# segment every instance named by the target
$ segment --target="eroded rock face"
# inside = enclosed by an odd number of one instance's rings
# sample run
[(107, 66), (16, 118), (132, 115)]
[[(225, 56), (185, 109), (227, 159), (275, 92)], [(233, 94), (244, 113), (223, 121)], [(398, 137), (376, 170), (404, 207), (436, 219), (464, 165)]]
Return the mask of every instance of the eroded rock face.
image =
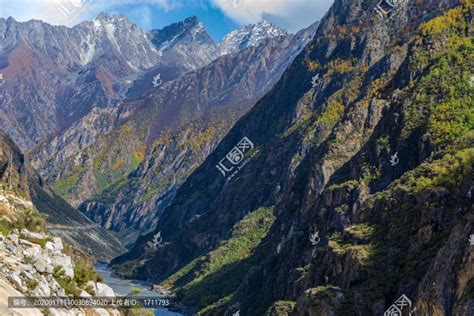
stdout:
[[(443, 126), (457, 125), (444, 115), (448, 107), (469, 122), (471, 93), (466, 89), (470, 75), (465, 64), (473, 65), (472, 48), (454, 45), (449, 41), (470, 43), (472, 35), (472, 5), (454, 1), (411, 3), (389, 22), (380, 20), (372, 9), (376, 2), (355, 2), (337, 0), (322, 22), (314, 39), (290, 67), (276, 86), (226, 136), (216, 149), (182, 186), (157, 224), (156, 230), (138, 242), (130, 253), (117, 259), (113, 263), (137, 264), (136, 276), (160, 282), (208, 254), (229, 238), (229, 232), (238, 221), (255, 208), (273, 205), (276, 219), (267, 236), (251, 257), (256, 263), (246, 270), (246, 276), (235, 282), (231, 301), (216, 308), (216, 314), (231, 315), (239, 305), (241, 314), (264, 315), (274, 302), (289, 301), (295, 304), (291, 315), (381, 315), (403, 294), (410, 298), (413, 308), (423, 315), (464, 315), (472, 289), (472, 247), (467, 240), (473, 231), (472, 124), (461, 123), (459, 127), (471, 134), (466, 142), (462, 133), (447, 139)], [(246, 135), (261, 151), (230, 180), (224, 179), (215, 166)], [(152, 249), (146, 245), (158, 231), (166, 243), (163, 247)], [(322, 79), (317, 85), (311, 84), (317, 73)], [(450, 97), (464, 110), (454, 110)], [(245, 269), (245, 263), (233, 262), (238, 268)], [(216, 293), (204, 285), (198, 290)], [(312, 236), (316, 231), (320, 238), (315, 244)], [(450, 20), (452, 27), (440, 30)]]
[[(12, 18), (0, 19), (0, 29), (3, 51), (7, 54), (9, 61), (3, 69), (6, 79), (2, 89), (2, 101), (0, 127), (6, 131), (23, 150), (31, 149), (39, 142), (44, 141), (57, 132), (70, 126), (94, 108), (105, 108), (113, 105), (115, 99), (121, 99), (134, 80), (147, 70), (156, 69), (174, 77), (203, 66), (218, 56), (216, 45), (200, 22), (196, 19), (185, 25), (178, 25), (175, 30), (185, 36), (177, 37), (162, 30), (154, 30), (149, 33), (139, 28), (124, 16), (103, 14), (98, 15), (93, 21), (86, 21), (71, 28), (51, 25), (40, 21), (18, 22)], [(155, 44), (152, 39), (155, 33), (159, 33), (160, 43)], [(29, 65), (23, 68), (16, 60)], [(29, 93), (30, 89), (36, 91), (34, 96)]]
[(63, 254), (54, 254), (50, 259), (52, 266), (60, 266), (63, 268), (66, 275), (72, 278), (74, 275), (74, 273), (72, 261), (70, 257)]
[(115, 295), (112, 289), (107, 285), (103, 283), (97, 281), (96, 286), (97, 289), (96, 296), (103, 297), (112, 297)]
[(9, 275), (9, 279), (11, 282), (15, 287), (15, 288), (21, 292), (26, 292), (27, 290), (26, 286), (24, 286), (22, 279), (21, 279), (19, 274), (17, 271), (14, 271)]
[[(18, 233), (13, 233), (0, 239), (0, 279), (5, 279), (17, 290), (22, 293), (29, 296), (48, 297), (55, 296), (64, 297), (73, 296), (65, 291), (55, 278), (63, 278), (74, 279), (74, 265), (70, 257), (61, 252), (62, 246), (62, 242), (60, 238), (56, 237), (52, 237), (47, 234), (41, 233), (33, 233), (23, 228), (20, 235), (31, 240), (35, 240), (44, 245), (44, 248), (39, 244), (27, 241), (17, 237)], [(114, 297), (115, 293), (109, 286), (89, 280), (80, 291), (80, 297), (91, 297), (92, 295), (84, 290), (88, 289), (92, 289), (94, 293), (109, 297)], [(91, 309), (89, 311), (95, 314), (106, 315), (118, 315), (116, 311), (101, 309)], [(62, 311), (53, 309), (49, 309), (50, 314), (55, 315), (71, 315), (69, 311)], [(52, 240), (50, 247), (46, 246), (45, 240)], [(59, 267), (63, 270), (63, 274), (58, 273)], [(12, 252), (10, 246), (13, 246), (16, 251)], [(55, 272), (54, 267), (57, 267), (58, 271)]]
[(29, 232), (28, 230), (24, 229), (22, 229), (21, 232), (21, 236), (22, 238), (34, 243), (40, 243), (46, 240), (47, 236), (47, 235), (41, 233)]

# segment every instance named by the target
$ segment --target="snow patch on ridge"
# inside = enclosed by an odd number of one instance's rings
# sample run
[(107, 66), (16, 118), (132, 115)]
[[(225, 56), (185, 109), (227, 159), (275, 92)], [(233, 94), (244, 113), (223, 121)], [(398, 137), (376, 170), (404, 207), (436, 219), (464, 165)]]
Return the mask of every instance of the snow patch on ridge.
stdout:
[(230, 54), (247, 47), (257, 46), (264, 41), (269, 38), (287, 35), (286, 31), (280, 28), (273, 25), (269, 22), (264, 20), (256, 24), (247, 25), (240, 28), (230, 33), (223, 38), (219, 46), (220, 54), (223, 55)]

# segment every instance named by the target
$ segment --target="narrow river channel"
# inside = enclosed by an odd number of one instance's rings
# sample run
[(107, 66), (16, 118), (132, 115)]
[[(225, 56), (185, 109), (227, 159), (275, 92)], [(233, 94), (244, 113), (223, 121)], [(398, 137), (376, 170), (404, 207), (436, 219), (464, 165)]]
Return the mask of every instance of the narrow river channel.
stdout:
[[(117, 295), (126, 295), (130, 293), (133, 289), (141, 289), (139, 296), (160, 297), (160, 294), (154, 291), (150, 290), (150, 286), (143, 282), (136, 280), (123, 279), (113, 275), (107, 264), (101, 263), (96, 263), (96, 269), (102, 276), (104, 280), (104, 283), (111, 287)], [(183, 314), (176, 312), (171, 311), (165, 308), (158, 308), (154, 310), (154, 316), (183, 316)]]

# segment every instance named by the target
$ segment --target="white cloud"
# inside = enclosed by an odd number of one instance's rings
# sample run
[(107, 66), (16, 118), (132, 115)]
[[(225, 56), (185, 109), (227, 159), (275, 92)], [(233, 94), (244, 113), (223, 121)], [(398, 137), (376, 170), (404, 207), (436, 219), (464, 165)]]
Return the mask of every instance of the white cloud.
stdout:
[(153, 22), (152, 13), (149, 7), (145, 5), (138, 7), (134, 8), (127, 12), (127, 15), (130, 20), (135, 21), (140, 21), (140, 26), (144, 28), (145, 29), (151, 29), (153, 26)]
[(0, 17), (12, 16), (19, 21), (26, 21), (32, 19), (42, 20), (51, 24), (72, 26), (84, 20), (93, 18), (102, 11), (110, 12), (112, 11), (123, 12), (127, 15), (133, 15), (138, 16), (143, 25), (152, 23), (151, 14), (149, 7), (157, 6), (166, 12), (183, 7), (186, 3), (195, 6), (200, 4), (204, 7), (211, 5), (218, 8), (227, 16), (239, 24), (254, 23), (264, 18), (292, 32), (296, 31), (320, 19), (334, 0), (0, 0)]
[[(136, 4), (145, 5), (141, 10), (145, 14), (144, 18), (149, 18), (146, 5), (160, 6), (166, 12), (181, 6), (180, 1), (174, 0), (81, 0), (0, 0), (0, 17), (7, 17), (11, 16), (20, 21), (25, 21), (33, 19), (41, 20), (56, 25), (66, 25), (71, 26), (84, 20), (92, 18), (102, 11), (107, 11), (111, 8)], [(132, 11), (132, 13), (137, 13), (137, 11)]]
[(245, 24), (254, 23), (264, 18), (268, 19), (272, 22), (287, 29), (292, 32), (296, 31), (313, 23), (320, 19), (332, 4), (333, 0), (211, 0), (215, 6), (219, 7), (226, 15), (239, 24)]

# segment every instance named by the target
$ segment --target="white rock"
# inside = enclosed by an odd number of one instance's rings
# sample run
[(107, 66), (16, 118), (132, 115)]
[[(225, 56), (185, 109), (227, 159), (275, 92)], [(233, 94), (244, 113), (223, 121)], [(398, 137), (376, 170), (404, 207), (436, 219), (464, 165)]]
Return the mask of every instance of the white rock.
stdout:
[(112, 288), (111, 288), (107, 285), (100, 282), (97, 282), (97, 289), (96, 296), (101, 297), (111, 297), (115, 296), (115, 294)]
[(30, 273), (36, 273), (36, 271), (34, 267), (31, 264), (27, 264), (21, 263), (20, 266), (22, 270)]
[(45, 249), (50, 250), (55, 250), (55, 246), (54, 243), (53, 243), (49, 241), (47, 241), (45, 245)]
[(20, 277), (17, 272), (12, 272), (8, 277), (9, 279), (16, 289), (17, 289), (21, 292), (26, 292), (27, 290), (28, 289), (24, 286), (22, 281)]
[(66, 297), (66, 294), (64, 289), (60, 287), (57, 292), (57, 295), (60, 297)]
[(34, 266), (37, 271), (41, 273), (47, 272), (46, 271), (46, 269), (48, 265), (47, 259), (46, 261), (45, 258), (39, 258), (34, 262)]
[(13, 242), (14, 244), (18, 243), (18, 239), (19, 239), (17, 234), (10, 234), (7, 238)]
[(79, 296), (82, 297), (92, 297), (89, 293), (84, 290), (82, 290)]
[(11, 244), (7, 244), (6, 247), (6, 248), (10, 253), (15, 255), (18, 251), (18, 248)]
[(110, 316), (109, 312), (103, 308), (95, 308), (94, 311), (94, 315), (96, 315), (96, 314), (100, 316)]
[(61, 238), (57, 237), (53, 237), (53, 242), (55, 246), (55, 249), (58, 250), (62, 250), (63, 248), (63, 244)]
[(94, 293), (97, 293), (97, 286), (95, 282), (91, 280), (90, 280), (86, 283), (86, 287), (90, 287), (92, 288)]
[[(48, 315), (53, 316), (85, 316), (86, 314), (84, 311), (76, 308), (71, 309), (57, 308), (49, 308), (48, 311), (49, 312)], [(95, 316), (97, 314), (91, 313), (87, 315), (93, 315)], [(93, 311), (93, 309), (89, 309), (87, 310)]]
[(61, 266), (67, 276), (74, 277), (74, 273), (72, 261), (70, 257), (62, 254), (60, 255), (55, 255), (51, 257), (51, 262), (53, 267), (56, 266)]
[(32, 244), (35, 246), (28, 248), (24, 250), (24, 254), (26, 257), (30, 257), (33, 258), (39, 255), (41, 251), (41, 249), (39, 245)]
[(49, 274), (53, 274), (54, 271), (54, 267), (50, 264), (46, 266), (46, 270), (45, 272)]
[(17, 266), (19, 263), (17, 257), (14, 257), (10, 256), (5, 258), (4, 257), (3, 261), (7, 267), (11, 268)]
[(54, 278), (51, 278), (48, 282), (48, 284), (50, 288), (53, 292), (57, 292), (57, 291), (62, 288), (61, 287)]
[(31, 242), (37, 243), (41, 242), (47, 238), (47, 235), (41, 233), (37, 233), (31, 232), (26, 229), (22, 229), (21, 232), (21, 236)]
[(121, 316), (119, 311), (118, 310), (110, 309), (107, 311), (109, 312), (109, 316)]
[(19, 244), (25, 247), (28, 247), (29, 248), (34, 246), (35, 245), (27, 240), (23, 239), (19, 239)]
[(34, 290), (33, 292), (33, 296), (48, 297), (50, 296), (51, 292), (48, 283), (45, 281), (43, 281), (39, 283), (38, 284)]
[(35, 278), (32, 274), (27, 271), (23, 270), (25, 271), (21, 271), (21, 275), (23, 275), (26, 279), (30, 280), (34, 280)]

